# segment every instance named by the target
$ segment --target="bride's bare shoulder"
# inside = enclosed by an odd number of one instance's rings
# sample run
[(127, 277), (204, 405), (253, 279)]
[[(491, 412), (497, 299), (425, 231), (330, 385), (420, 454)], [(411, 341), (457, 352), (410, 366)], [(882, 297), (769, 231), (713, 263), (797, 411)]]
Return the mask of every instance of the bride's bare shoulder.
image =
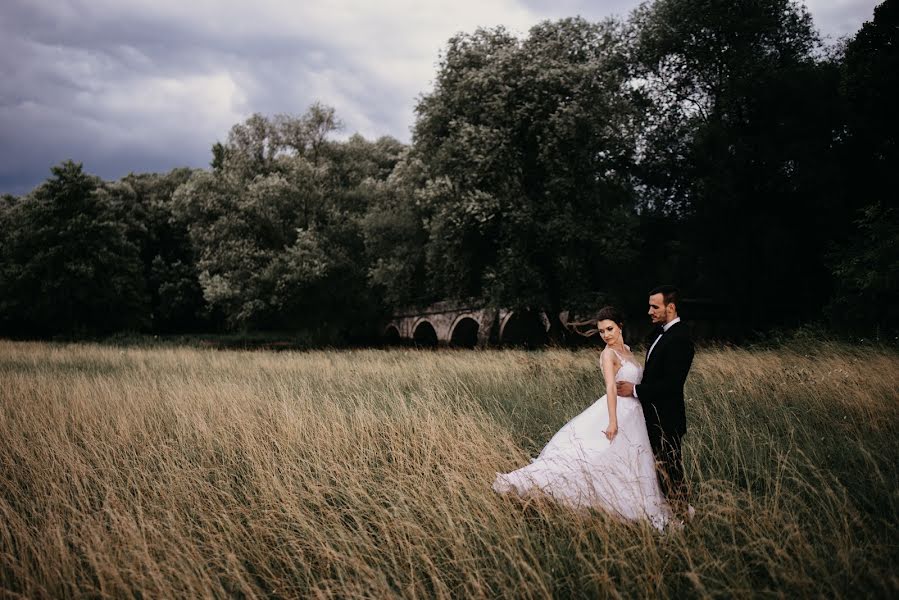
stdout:
[(620, 360), (617, 353), (611, 348), (607, 346), (607, 347), (602, 350), (600, 354), (600, 361), (604, 362), (608, 361), (614, 364)]

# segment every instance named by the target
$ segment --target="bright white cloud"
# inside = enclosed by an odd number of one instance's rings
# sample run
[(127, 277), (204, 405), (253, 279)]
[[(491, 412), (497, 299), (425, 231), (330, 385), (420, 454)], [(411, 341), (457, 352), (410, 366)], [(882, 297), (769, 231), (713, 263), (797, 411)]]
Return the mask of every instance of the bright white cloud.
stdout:
[(872, 19), (874, 7), (881, 1), (863, 0), (806, 0), (805, 4), (811, 13), (819, 30), (827, 38), (833, 40), (845, 36), (851, 36), (861, 27), (864, 22)]

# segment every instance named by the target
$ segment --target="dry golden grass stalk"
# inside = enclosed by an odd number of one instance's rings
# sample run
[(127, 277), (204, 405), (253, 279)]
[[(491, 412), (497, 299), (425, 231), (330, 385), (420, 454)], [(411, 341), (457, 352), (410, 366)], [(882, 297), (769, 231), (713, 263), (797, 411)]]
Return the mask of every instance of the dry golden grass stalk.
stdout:
[(899, 357), (889, 351), (833, 345), (772, 350), (705, 349), (698, 354), (687, 388), (689, 428), (684, 449), (698, 517), (686, 530), (659, 535), (649, 525), (624, 523), (602, 513), (579, 514), (538, 499), (521, 501), (495, 495), (490, 488), (495, 472), (522, 466), (559, 427), (602, 393), (595, 351), (412, 351), (224, 352), (190, 349), (138, 349), (0, 342), (0, 596), (40, 598), (61, 597), (472, 597), (895, 596), (897, 557)]

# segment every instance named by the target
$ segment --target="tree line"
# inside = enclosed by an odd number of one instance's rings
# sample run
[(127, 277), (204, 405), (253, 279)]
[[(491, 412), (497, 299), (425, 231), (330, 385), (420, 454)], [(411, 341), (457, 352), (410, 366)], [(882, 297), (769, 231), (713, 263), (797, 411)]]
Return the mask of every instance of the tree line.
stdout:
[(551, 335), (561, 339), (565, 331), (556, 317), (563, 309), (584, 315), (607, 302), (641, 312), (646, 290), (660, 282), (677, 282), (689, 297), (717, 307), (732, 336), (820, 322), (835, 330), (885, 338), (896, 334), (899, 261), (895, 179), (899, 128), (894, 105), (899, 74), (899, 1), (885, 1), (853, 37), (829, 46), (821, 40), (805, 7), (786, 0), (658, 0), (641, 5), (627, 20), (586, 21), (578, 17), (540, 23), (520, 38), (499, 27), (455, 35), (443, 49), (433, 89), (419, 99), (410, 145), (388, 137), (334, 139), (341, 125), (333, 109), (316, 103), (303, 115), (251, 116), (212, 147), (210, 169), (176, 169), (166, 174), (132, 174), (114, 182), (101, 181), (70, 160), (52, 168), (50, 178), (23, 197), (2, 196), (0, 211), (0, 335), (34, 337), (103, 335), (115, 332), (291, 331), (321, 344), (374, 340), (380, 321), (394, 309), (444, 300), (476, 298), (496, 307), (544, 309), (551, 318)]

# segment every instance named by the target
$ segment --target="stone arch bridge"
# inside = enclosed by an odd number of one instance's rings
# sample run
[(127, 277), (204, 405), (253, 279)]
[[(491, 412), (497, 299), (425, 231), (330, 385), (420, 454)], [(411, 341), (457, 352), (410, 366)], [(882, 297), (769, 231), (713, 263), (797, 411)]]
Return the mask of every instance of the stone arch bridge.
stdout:
[[(497, 345), (539, 346), (547, 343), (550, 322), (544, 311), (492, 309), (471, 303), (438, 302), (420, 310), (410, 309), (394, 315), (382, 329), (387, 343), (399, 344), (404, 342), (422, 346), (450, 346), (470, 348)], [(567, 320), (567, 313), (562, 313), (563, 323)]]
[[(475, 300), (467, 303), (439, 302), (424, 308), (399, 311), (381, 329), (387, 344), (412, 343), (419, 346), (481, 347), (491, 345), (507, 345), (535, 347), (547, 344), (550, 321), (545, 312), (536, 310), (489, 309)], [(720, 301), (708, 299), (683, 299), (681, 309), (696, 339), (732, 339), (739, 331), (727, 318), (728, 305)], [(627, 323), (631, 331), (649, 335), (651, 328), (647, 318)], [(577, 336), (568, 336), (567, 344), (598, 343), (598, 338), (588, 341)], [(566, 326), (569, 321), (569, 310), (558, 314), (562, 325)], [(635, 339), (642, 339), (640, 334)]]

